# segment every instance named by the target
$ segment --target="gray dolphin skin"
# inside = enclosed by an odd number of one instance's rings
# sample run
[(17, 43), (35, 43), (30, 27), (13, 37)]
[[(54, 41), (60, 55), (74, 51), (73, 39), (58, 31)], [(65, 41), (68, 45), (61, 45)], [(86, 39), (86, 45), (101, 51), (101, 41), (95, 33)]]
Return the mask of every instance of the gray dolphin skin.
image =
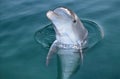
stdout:
[(83, 59), (83, 52), (82, 52), (85, 47), (87, 43), (88, 32), (86, 28), (85, 28), (80, 20), (75, 13), (68, 9), (63, 7), (59, 7), (52, 11), (48, 11), (46, 15), (47, 15), (48, 19), (51, 20), (51, 21), (54, 25), (54, 27), (53, 27), (55, 31), (56, 35), (56, 39), (51, 46), (48, 53), (46, 60), (46, 64), (50, 63), (49, 62), (49, 58), (50, 59), (53, 53), (57, 53), (58, 59), (58, 79), (68, 79), (76, 72), (79, 67), (81, 61), (82, 63)]

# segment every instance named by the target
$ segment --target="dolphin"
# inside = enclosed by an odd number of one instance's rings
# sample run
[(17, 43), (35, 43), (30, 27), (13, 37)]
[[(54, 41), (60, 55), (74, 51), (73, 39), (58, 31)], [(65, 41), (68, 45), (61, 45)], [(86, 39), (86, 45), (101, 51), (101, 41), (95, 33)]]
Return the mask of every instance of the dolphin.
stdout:
[(58, 63), (59, 65), (58, 70), (62, 71), (60, 72), (58, 72), (58, 79), (69, 79), (73, 73), (73, 71), (74, 73), (80, 64), (80, 61), (83, 62), (83, 48), (85, 48), (87, 44), (88, 31), (87, 30), (82, 23), (78, 17), (74, 12), (67, 8), (63, 7), (60, 7), (55, 9), (52, 11), (53, 10), (49, 10), (46, 14), (46, 15), (51, 22), (52, 22), (54, 26), (53, 27), (55, 31), (56, 35), (56, 39), (51, 46), (49, 50), (48, 54), (46, 58), (46, 63), (48, 66), (49, 60), (51, 57), (53, 53), (57, 53), (58, 55)]

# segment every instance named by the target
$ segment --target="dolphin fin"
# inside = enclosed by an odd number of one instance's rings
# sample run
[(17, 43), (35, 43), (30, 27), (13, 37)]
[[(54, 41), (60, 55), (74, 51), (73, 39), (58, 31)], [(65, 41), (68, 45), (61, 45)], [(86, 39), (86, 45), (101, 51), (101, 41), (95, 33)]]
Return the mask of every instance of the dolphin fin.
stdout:
[(50, 64), (49, 63), (49, 61), (53, 53), (54, 55), (55, 51), (56, 53), (57, 47), (56, 45), (57, 41), (56, 39), (51, 46), (47, 55), (46, 60), (46, 65)]
[(81, 62), (83, 65), (83, 56), (82, 49), (80, 49), (80, 52)]
[(78, 40), (79, 50), (81, 61), (82, 65), (83, 63), (83, 54), (82, 47), (82, 43), (79, 41)]

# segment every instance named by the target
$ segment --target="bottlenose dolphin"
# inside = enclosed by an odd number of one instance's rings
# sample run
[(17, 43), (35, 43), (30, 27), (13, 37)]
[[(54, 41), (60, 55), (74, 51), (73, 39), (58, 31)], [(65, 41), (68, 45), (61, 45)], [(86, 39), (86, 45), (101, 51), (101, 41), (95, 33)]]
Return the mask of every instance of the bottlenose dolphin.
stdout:
[[(58, 73), (62, 75), (58, 77), (61, 79), (69, 79), (69, 77), (73, 74), (71, 73), (76, 71), (74, 70), (78, 67), (80, 59), (82, 62), (83, 60), (83, 56), (82, 51), (85, 46), (87, 43), (88, 32), (86, 28), (84, 27), (82, 23), (78, 17), (75, 13), (68, 9), (63, 7), (58, 7), (60, 8), (57, 8), (52, 11), (51, 10), (46, 13), (48, 14), (46, 14), (49, 20), (51, 20), (54, 25), (54, 27), (53, 27), (55, 31), (56, 35), (56, 39), (51, 46), (48, 53), (46, 60), (46, 64), (48, 64), (49, 60), (50, 59), (52, 54), (56, 52), (57, 52), (60, 64), (61, 70), (62, 71)], [(78, 65), (75, 65), (76, 64)]]
[(47, 12), (47, 16), (52, 22), (55, 26), (53, 27), (55, 31), (56, 35), (56, 39), (51, 46), (51, 47), (47, 56), (47, 64), (49, 60), (51, 55), (54, 53), (57, 47), (61, 47), (65, 48), (65, 45), (67, 49), (67, 46), (73, 48), (78, 49), (80, 50), (80, 54), (82, 61), (83, 59), (82, 50), (87, 41), (86, 40), (88, 35), (88, 31), (87, 30), (83, 25), (80, 20), (75, 13), (68, 9), (63, 7), (59, 7), (61, 8), (57, 8), (53, 11), (49, 11)]

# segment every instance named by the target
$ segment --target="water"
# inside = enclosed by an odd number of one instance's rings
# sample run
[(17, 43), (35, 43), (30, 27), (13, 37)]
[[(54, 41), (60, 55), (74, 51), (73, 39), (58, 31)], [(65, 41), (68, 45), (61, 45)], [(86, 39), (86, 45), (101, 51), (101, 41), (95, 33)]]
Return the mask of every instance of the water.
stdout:
[(84, 64), (81, 68), (76, 74), (73, 78), (74, 79), (120, 79), (120, 61), (119, 63), (120, 57), (120, 53), (119, 55), (120, 49), (120, 36), (119, 38), (120, 31), (119, 33), (120, 27), (120, 11), (119, 9), (120, 5), (120, 1), (118, 0), (95, 0), (91, 1), (77, 0), (68, 0), (70, 1), (64, 0), (52, 0), (49, 2), (46, 0), (40, 1), (42, 0), (31, 0), (27, 1), (21, 0), (22, 1), (14, 0), (11, 1), (7, 0), (1, 0), (0, 3), (0, 79), (56, 79), (57, 72), (56, 65), (56, 57), (54, 56), (51, 61), (48, 67), (45, 66), (45, 61), (48, 50), (49, 49), (45, 50), (44, 49), (40, 44), (35, 41), (34, 36), (35, 32), (42, 28), (50, 23), (46, 16), (46, 12), (51, 9), (53, 9), (59, 6), (65, 6), (73, 10), (80, 18), (87, 19), (94, 21), (101, 26), (104, 30), (105, 35), (104, 39), (99, 42), (84, 55)]

